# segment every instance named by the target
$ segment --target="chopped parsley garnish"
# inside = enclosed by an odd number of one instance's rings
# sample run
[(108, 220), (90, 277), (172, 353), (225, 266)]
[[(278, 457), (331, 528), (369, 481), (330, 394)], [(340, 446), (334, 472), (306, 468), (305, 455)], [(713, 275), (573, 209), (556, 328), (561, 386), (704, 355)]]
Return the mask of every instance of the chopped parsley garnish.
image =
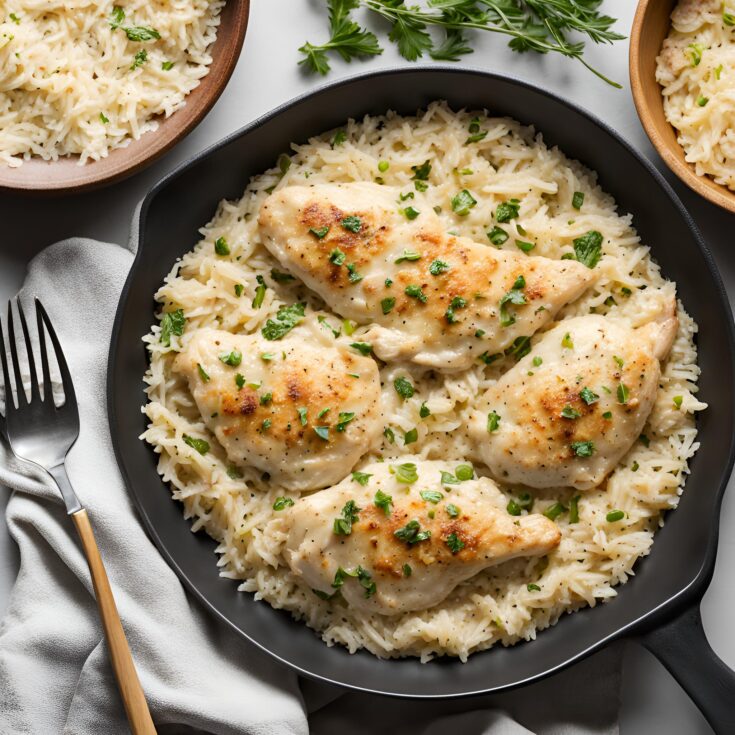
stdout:
[(210, 446), (206, 440), (189, 436), (185, 434), (183, 437), (184, 442), (189, 446), (196, 450), (200, 455), (205, 455), (209, 452)]
[(160, 342), (166, 347), (170, 347), (171, 335), (182, 336), (185, 326), (186, 320), (182, 309), (178, 309), (174, 311), (164, 313), (161, 321)]
[(629, 397), (629, 388), (622, 382), (618, 384), (616, 393), (617, 395), (617, 399), (620, 404), (627, 404)]
[(109, 122), (109, 120), (103, 112), (100, 112), (99, 115), (100, 121), (104, 124), (110, 123)]
[(338, 421), (336, 425), (336, 430), (339, 432), (344, 432), (348, 424), (355, 418), (356, 414), (353, 412), (340, 412), (338, 416)]
[(650, 439), (644, 434), (639, 435), (639, 440), (645, 445), (643, 446), (649, 447), (650, 445)]
[(451, 200), (452, 211), (461, 216), (466, 216), (469, 212), (477, 203), (477, 201), (467, 189), (463, 189), (454, 196)]
[(419, 215), (420, 211), (411, 206), (409, 206), (401, 210), (403, 214), (408, 220), (412, 220), (416, 219)]
[(581, 416), (580, 412), (573, 408), (571, 405), (567, 404), (563, 408), (561, 412), (561, 417), (568, 419), (577, 419)]
[(437, 276), (442, 274), (449, 270), (450, 266), (445, 262), (439, 259), (435, 259), (429, 266), (429, 271), (431, 275)]
[(584, 192), (575, 191), (572, 198), (572, 207), (577, 210), (580, 210), (584, 202), (585, 196)]
[(613, 356), (613, 359), (619, 368), (621, 368), (625, 365), (623, 359), (618, 356)]
[(574, 249), (576, 260), (591, 269), (595, 267), (601, 258), (601, 247), (603, 238), (600, 232), (592, 230), (573, 240)]
[(260, 405), (268, 405), (272, 400), (272, 392), (270, 392), (263, 394), (260, 398)]
[(604, 419), (608, 420), (612, 419), (612, 413), (613, 412), (607, 411), (603, 413), (602, 416)]
[(543, 511), (543, 515), (549, 519), (549, 520), (553, 521), (560, 515), (567, 512), (567, 508), (560, 502), (557, 502), (552, 505), (548, 507)]
[(673, 403), (677, 410), (680, 410), (683, 402), (683, 396), (679, 395), (680, 396), (674, 396), (673, 399)]
[(569, 524), (579, 523), (579, 509), (578, 505), (581, 495), (577, 495), (571, 498), (569, 506)]
[(535, 356), (532, 361), (533, 366), (538, 367), (543, 363), (543, 359), (539, 356)]
[(356, 482), (362, 486), (366, 486), (369, 482), (369, 478), (372, 477), (372, 473), (366, 473), (358, 471), (352, 471), (352, 481)]
[(395, 264), (401, 263), (405, 261), (418, 261), (422, 257), (421, 254), (415, 251), (411, 250), (404, 249), (403, 254), (394, 260)]
[(342, 227), (347, 230), (351, 232), (356, 234), (360, 232), (362, 228), (362, 223), (359, 217), (353, 216), (349, 216), (344, 218), (341, 222)]
[(430, 539), (431, 535), (431, 530), (426, 530), (422, 531), (418, 519), (413, 519), (406, 524), (403, 528), (399, 529), (394, 532), (395, 537), (411, 546), (423, 541)]
[(519, 504), (515, 500), (511, 498), (508, 503), (506, 507), (508, 514), (513, 516), (517, 516), (521, 515), (522, 510)]
[(480, 141), (484, 139), (487, 135), (489, 131), (482, 131), (475, 133), (471, 134), (465, 141), (465, 145), (475, 143)]
[(308, 408), (304, 407), (297, 408), (297, 413), (299, 417), (300, 424), (303, 426), (307, 426), (307, 420)]
[(386, 172), (389, 168), (390, 164), (388, 161), (384, 160), (380, 160), (377, 166), (378, 170), (382, 173)]
[(282, 496), (277, 498), (273, 504), (273, 510), (278, 511), (284, 510), (285, 508), (293, 506), (295, 504), (293, 499), (286, 497)]
[(363, 355), (366, 356), (370, 355), (372, 349), (372, 345), (368, 343), (360, 342), (355, 342), (350, 344), (351, 347), (355, 349)]
[(317, 418), (319, 419), (326, 415), (331, 409), (328, 407), (320, 410), (318, 414), (317, 413)]
[(360, 566), (357, 566), (357, 579), (365, 590), (365, 597), (368, 598), (375, 594), (376, 590), (376, 585), (369, 572)]
[(256, 290), (255, 296), (252, 302), (252, 308), (260, 308), (264, 301), (265, 294), (267, 287), (264, 280), (261, 275), (256, 276), (256, 280), (259, 284)]
[(514, 356), (515, 360), (519, 361), (531, 351), (531, 336), (518, 336), (513, 342), (504, 352), (505, 354)]
[(347, 267), (348, 275), (348, 279), (350, 283), (354, 284), (359, 282), (363, 280), (363, 276), (356, 270), (356, 264), (348, 264)]
[(174, 66), (174, 62), (170, 61), (163, 61), (161, 66), (162, 70), (167, 71), (171, 70)]
[(214, 247), (216, 254), (221, 256), (225, 256), (230, 254), (230, 249), (228, 243), (224, 237), (218, 237), (214, 244)]
[(235, 479), (240, 479), (243, 477), (243, 473), (236, 467), (232, 465), (227, 467), (226, 472), (229, 478), (234, 480)]
[(394, 387), (399, 396), (405, 400), (410, 398), (414, 395), (415, 391), (413, 384), (405, 377), (399, 377), (394, 380)]
[(290, 281), (294, 281), (297, 279), (289, 273), (284, 273), (271, 267), (271, 278), (277, 283), (287, 283)]
[(515, 243), (516, 247), (517, 247), (524, 252), (527, 253), (534, 249), (536, 245), (532, 242), (517, 240), (516, 238)]
[(266, 431), (271, 428), (272, 424), (272, 421), (269, 417), (262, 422), (260, 431), (262, 433)]
[(312, 428), (318, 437), (324, 441), (329, 441), (329, 427), (325, 426), (316, 426)]
[(520, 200), (513, 198), (506, 202), (502, 202), (496, 207), (495, 218), (498, 223), (507, 223), (519, 216)]
[(493, 244), (499, 247), (506, 242), (509, 238), (508, 233), (500, 227), (494, 226), (492, 230), (486, 233), (489, 240)]
[(244, 290), (244, 286), (241, 284), (235, 284), (234, 287), (234, 292), (237, 297), (241, 297)]
[(592, 405), (599, 400), (599, 395), (593, 392), (590, 388), (585, 386), (579, 393), (580, 398), (588, 405)]
[(222, 363), (232, 367), (236, 367), (240, 365), (242, 361), (242, 353), (238, 350), (235, 349), (230, 352), (219, 355), (219, 359)]
[(381, 300), (381, 309), (383, 314), (386, 315), (394, 308), (396, 301), (396, 297), (387, 297)]
[(342, 332), (338, 329), (335, 329), (325, 317), (320, 315), (317, 318), (320, 325), (325, 329), (331, 332), (334, 337), (336, 338), (340, 336)]
[(489, 354), (486, 350), (477, 358), (487, 365), (489, 365), (501, 358), (503, 354), (499, 353)]
[(276, 320), (268, 319), (261, 332), (265, 339), (272, 341), (279, 340), (289, 332), (302, 321), (305, 313), (305, 303), (297, 303), (290, 305), (280, 307), (276, 315)]
[(20, 25), (20, 17), (12, 11), (9, 15), (10, 20), (16, 25)]
[(354, 332), (356, 328), (356, 325), (348, 319), (343, 319), (343, 327), (344, 331), (347, 336), (351, 336)]
[(384, 511), (385, 515), (391, 515), (393, 501), (392, 496), (386, 493), (381, 490), (377, 490), (374, 497), (374, 505)]
[(441, 471), (441, 485), (449, 485), (460, 484), (461, 481), (454, 475), (450, 473), (445, 471)]
[[(345, 129), (341, 129), (336, 131), (330, 143), (330, 144), (333, 149), (343, 144), (347, 139), (347, 135)], [(321, 73), (326, 73), (325, 71)]]
[(573, 341), (569, 332), (564, 334), (564, 335), (561, 341), (561, 346), (566, 349), (574, 349), (574, 345)]
[(508, 311), (507, 304), (519, 305), (523, 305), (527, 304), (527, 300), (522, 290), (527, 285), (523, 275), (519, 275), (516, 279), (511, 290), (506, 293), (500, 300), (499, 304), (500, 308), (500, 321), (501, 327), (506, 327), (515, 323), (516, 319), (515, 315)]
[(427, 502), (434, 504), (438, 503), (445, 497), (441, 492), (432, 490), (422, 490), (420, 493), (421, 498)]
[(616, 509), (607, 513), (606, 518), (606, 522), (616, 522), (622, 520), (625, 516), (625, 512), (621, 510)]
[(386, 278), (384, 282), (385, 287), (388, 288), (393, 284), (393, 280), (389, 278)]
[(200, 363), (197, 363), (197, 368), (200, 379), (204, 382), (209, 382), (210, 378), (210, 377), (206, 372)]
[(404, 577), (410, 577), (412, 573), (412, 569), (410, 565), (406, 563), (403, 566), (403, 573)]
[(451, 300), (450, 304), (445, 313), (445, 319), (450, 324), (456, 323), (456, 310), (464, 308), (467, 306), (467, 302), (462, 296), (456, 296)]
[(419, 166), (412, 166), (411, 168), (414, 173), (412, 180), (417, 181), (428, 181), (431, 170), (431, 164), (428, 159), (424, 163)]
[(427, 297), (422, 290), (421, 286), (414, 284), (409, 284), (405, 289), (405, 294), (410, 297), (418, 300), (422, 303), (427, 303)]
[(595, 451), (594, 442), (592, 441), (579, 441), (571, 443), (571, 449), (575, 456), (583, 458), (591, 457)]
[(461, 481), (467, 481), (473, 479), (474, 475), (474, 470), (471, 464), (461, 464), (456, 467), (455, 472), (457, 478)]
[(396, 481), (406, 484), (414, 484), (418, 479), (417, 466), (413, 463), (403, 463), (398, 465), (390, 465), (389, 468), (390, 473), (395, 475)]
[(445, 509), (450, 518), (455, 518), (459, 516), (460, 512), (459, 508), (455, 505), (450, 503), (445, 506)]
[(328, 233), (331, 227), (327, 226), (325, 226), (318, 228), (309, 228), (309, 232), (319, 239), (323, 239)]
[(431, 412), (426, 403), (422, 403), (419, 410), (419, 414), (420, 418), (426, 418), (431, 415)]
[(418, 433), (416, 427), (404, 433), (404, 444), (406, 445), (417, 442), (418, 437)]
[(531, 592), (534, 591), (541, 591), (541, 587), (534, 583), (530, 583), (528, 584), (527, 585), (527, 591)]
[(699, 65), (701, 61), (703, 52), (705, 50), (703, 45), (696, 43), (690, 43), (684, 52), (689, 58), (691, 66), (695, 67)]
[(697, 105), (701, 107), (702, 107), (706, 106), (709, 101), (709, 98), (700, 95), (697, 100)]
[(242, 374), (238, 373), (237, 373), (235, 377), (235, 382), (238, 389), (242, 389), (244, 387), (245, 383), (245, 378)]
[(329, 256), (329, 261), (333, 264), (339, 266), (343, 265), (346, 259), (346, 254), (338, 248), (334, 248), (331, 252)]
[(454, 531), (446, 537), (445, 542), (447, 546), (454, 555), (460, 552), (464, 547), (465, 549), (465, 544)]
[(499, 424), (501, 419), (500, 415), (494, 410), (488, 413), (487, 422), (487, 429), (488, 433), (495, 432), (499, 428)]
[(333, 527), (334, 534), (339, 535), (350, 535), (352, 531), (352, 525), (359, 520), (359, 512), (362, 510), (357, 506), (353, 500), (349, 500), (344, 506), (341, 512), (341, 517), (334, 520)]

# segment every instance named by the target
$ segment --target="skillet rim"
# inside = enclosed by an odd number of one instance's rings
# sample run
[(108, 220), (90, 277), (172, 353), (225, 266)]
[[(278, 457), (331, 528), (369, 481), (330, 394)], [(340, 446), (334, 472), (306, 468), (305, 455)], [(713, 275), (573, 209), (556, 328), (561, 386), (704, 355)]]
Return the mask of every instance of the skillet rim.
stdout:
[[(158, 181), (136, 207), (131, 224), (130, 237), (138, 246), (128, 275), (121, 291), (112, 329), (107, 369), (107, 396), (108, 422), (116, 459), (127, 488), (143, 521), (145, 529), (160, 553), (189, 591), (217, 618), (268, 655), (302, 676), (353, 691), (404, 699), (422, 700), (455, 699), (510, 690), (544, 679), (599, 651), (611, 642), (621, 638), (645, 633), (646, 627), (661, 625), (685, 607), (699, 602), (712, 578), (717, 550), (722, 499), (735, 463), (735, 433), (731, 434), (727, 458), (713, 502), (713, 515), (709, 522), (711, 529), (698, 571), (689, 582), (663, 602), (553, 666), (511, 683), (471, 691), (430, 694), (397, 692), (345, 682), (308, 670), (276, 653), (244, 631), (208, 600), (169, 552), (156, 530), (155, 525), (142, 506), (127, 468), (115, 429), (118, 422), (112, 387), (115, 383), (114, 374), (124, 309), (130, 295), (134, 278), (142, 262), (144, 226), (148, 212), (156, 196), (181, 175), (221, 149), (312, 97), (373, 78), (413, 73), (475, 75), (518, 86), (548, 98), (586, 119), (616, 141), (647, 171), (681, 215), (698, 248), (714, 285), (720, 314), (726, 316), (727, 350), (735, 363), (735, 323), (726, 290), (717, 265), (694, 220), (673, 188), (651, 161), (604, 121), (578, 104), (542, 87), (514, 76), (471, 66), (456, 67), (445, 64), (419, 64), (413, 67), (400, 66), (367, 71), (322, 84), (290, 99), (226, 136), (180, 164)], [(735, 416), (735, 394), (730, 409)]]

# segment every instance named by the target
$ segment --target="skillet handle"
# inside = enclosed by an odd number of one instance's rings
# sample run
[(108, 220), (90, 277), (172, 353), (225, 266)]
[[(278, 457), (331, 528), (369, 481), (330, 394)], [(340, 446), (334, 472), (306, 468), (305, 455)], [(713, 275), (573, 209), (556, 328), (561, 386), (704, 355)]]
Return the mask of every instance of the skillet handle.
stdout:
[(730, 735), (735, 732), (735, 673), (716, 654), (707, 640), (702, 624), (699, 603), (695, 603), (676, 618), (645, 634), (640, 641), (656, 657), (674, 677), (695, 703), (717, 735)]

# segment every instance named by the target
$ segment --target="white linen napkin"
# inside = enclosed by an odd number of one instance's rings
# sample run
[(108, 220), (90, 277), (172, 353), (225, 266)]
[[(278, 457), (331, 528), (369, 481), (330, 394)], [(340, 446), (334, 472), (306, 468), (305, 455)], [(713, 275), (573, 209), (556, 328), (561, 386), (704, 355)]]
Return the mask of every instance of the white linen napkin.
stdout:
[[(617, 733), (622, 648), (615, 646), (547, 680), (507, 694), (446, 702), (409, 702), (351, 693), (300, 678), (213, 619), (190, 597), (143, 530), (116, 465), (106, 417), (106, 361), (111, 329), (119, 295), (133, 258), (129, 249), (84, 239), (71, 239), (49, 247), (32, 262), (21, 296), (29, 314), (33, 295), (41, 298), (54, 324), (72, 372), (79, 405), (82, 432), (67, 461), (69, 477), (90, 517), (158, 732), (274, 735), (311, 732), (317, 735), (379, 733), (488, 735)], [(109, 662), (85, 558), (57, 491), (35, 477), (0, 441), (0, 483), (15, 489), (6, 512), (9, 529), (20, 550), (20, 572), (0, 628), (0, 732), (4, 735), (94, 735), (129, 731)]]

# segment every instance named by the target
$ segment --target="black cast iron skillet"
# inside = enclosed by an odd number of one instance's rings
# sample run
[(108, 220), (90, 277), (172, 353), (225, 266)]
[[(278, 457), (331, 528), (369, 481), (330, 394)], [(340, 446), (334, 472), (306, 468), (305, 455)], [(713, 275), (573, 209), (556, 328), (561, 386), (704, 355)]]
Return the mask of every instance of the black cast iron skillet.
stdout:
[[(639, 636), (687, 690), (718, 733), (735, 733), (735, 676), (708, 646), (701, 624), (698, 604), (711, 578), (716, 552), (720, 501), (733, 463), (735, 346), (731, 313), (720, 278), (693, 222), (661, 175), (605, 124), (567, 102), (529, 84), (495, 74), (435, 66), (366, 74), (325, 87), (282, 106), (194, 158), (163, 179), (145, 198), (132, 226), (140, 242), (137, 257), (124, 289), (114, 325), (108, 372), (110, 428), (120, 466), (148, 531), (166, 559), (194, 595), (218, 617), (267, 652), (303, 674), (351, 688), (395, 696), (437, 698), (498, 691), (542, 678), (624, 636)], [(329, 648), (306, 626), (236, 590), (235, 582), (218, 577), (214, 554), (215, 543), (204, 534), (194, 534), (156, 472), (156, 456), (138, 437), (145, 428), (142, 376), (148, 364), (141, 339), (154, 319), (153, 295), (176, 259), (198, 242), (198, 228), (211, 218), (220, 199), (240, 197), (250, 177), (271, 166), (289, 145), (368, 113), (382, 113), (391, 108), (408, 115), (435, 99), (446, 99), (454, 107), (482, 108), (535, 125), (547, 141), (598, 172), (602, 188), (614, 195), (622, 212), (633, 212), (635, 226), (668, 278), (676, 280), (683, 303), (699, 325), (700, 398), (711, 405), (699, 418), (701, 447), (691, 464), (691, 474), (679, 507), (658, 533), (650, 556), (638, 563), (635, 575), (611, 602), (567, 616), (533, 642), (474, 654), (465, 665), (449, 658), (422, 665), (414, 659), (383, 661), (364, 651), (351, 656), (340, 646)]]

